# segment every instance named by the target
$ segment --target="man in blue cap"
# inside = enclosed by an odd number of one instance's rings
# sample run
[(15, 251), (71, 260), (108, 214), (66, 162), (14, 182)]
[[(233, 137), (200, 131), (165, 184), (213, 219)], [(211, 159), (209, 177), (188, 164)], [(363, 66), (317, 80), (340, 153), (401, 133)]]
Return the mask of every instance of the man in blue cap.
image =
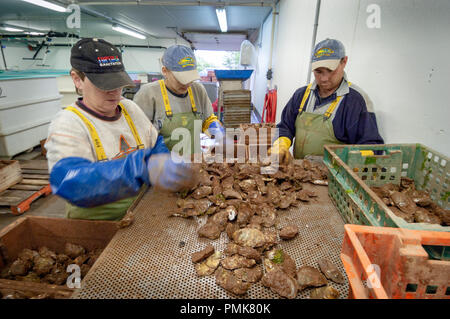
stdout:
[(379, 133), (372, 103), (367, 94), (355, 84), (348, 81), (344, 69), (348, 61), (343, 44), (339, 41), (334, 39), (326, 39), (316, 45), (311, 60), (315, 81), (307, 86), (298, 89), (291, 98), (283, 110), (281, 120), (277, 125), (279, 129), (279, 137), (273, 144), (269, 152), (279, 155), (280, 163), (285, 164), (291, 160), (289, 149), (294, 139), (294, 147), (293, 151), (295, 159), (301, 159), (308, 155), (319, 156), (323, 155), (323, 146), (327, 144), (384, 144), (383, 140)]
[[(225, 136), (223, 127), (213, 112), (211, 102), (203, 85), (194, 81), (200, 78), (197, 68), (196, 58), (193, 52), (189, 47), (181, 45), (173, 45), (165, 51), (161, 60), (164, 79), (157, 82), (153, 82), (142, 86), (135, 96), (134, 101), (139, 105), (150, 120), (164, 138), (165, 143), (170, 151), (180, 140), (177, 138), (172, 138), (172, 132), (178, 128), (186, 128), (190, 133), (191, 154), (200, 151), (194, 148), (195, 145), (199, 145), (199, 136), (200, 130), (209, 135), (214, 135), (216, 139), (221, 139)], [(194, 129), (196, 120), (201, 126), (197, 133)]]

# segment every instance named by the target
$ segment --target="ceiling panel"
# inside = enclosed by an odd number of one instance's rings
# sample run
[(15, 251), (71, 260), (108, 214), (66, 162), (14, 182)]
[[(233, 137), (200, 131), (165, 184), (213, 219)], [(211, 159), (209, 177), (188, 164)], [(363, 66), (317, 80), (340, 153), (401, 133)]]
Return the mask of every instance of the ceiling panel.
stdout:
[[(116, 0), (97, 0), (95, 5), (85, 5), (94, 1), (75, 1), (82, 7), (81, 29), (67, 29), (66, 20), (69, 14), (56, 12), (18, 0), (0, 0), (0, 23), (6, 23), (36, 29), (75, 33), (83, 37), (99, 37), (118, 36), (119, 34), (111, 29), (111, 24), (115, 22), (145, 33), (150, 36), (161, 38), (174, 38), (178, 34), (189, 34), (188, 39), (192, 39), (193, 45), (197, 44), (202, 46), (210, 44), (217, 48), (217, 42), (229, 46), (247, 35), (260, 27), (265, 18), (271, 11), (271, 6), (261, 6), (262, 3), (271, 5), (272, 1), (227, 0), (223, 2), (215, 0), (199, 1), (203, 4), (231, 4), (226, 6), (229, 31), (238, 35), (221, 34), (215, 11), (215, 6), (208, 5), (192, 6), (171, 5), (194, 1), (165, 1), (168, 5), (160, 5), (161, 1), (153, 1), (154, 5), (123, 5), (124, 1)], [(202, 35), (194, 38), (192, 32), (209, 33), (209, 38)], [(259, 6), (235, 6), (244, 3), (255, 3)], [(58, 2), (67, 4), (71, 2), (67, 0)], [(150, 1), (142, 0), (141, 3), (147, 3)], [(108, 3), (104, 5), (98, 4), (99, 2)], [(0, 33), (7, 33), (1, 29)], [(211, 36), (216, 33), (215, 38)]]
[(241, 43), (248, 37), (244, 34), (234, 34), (224, 33), (220, 34), (202, 33), (184, 33), (184, 36), (192, 42), (196, 49), (201, 50), (211, 50), (236, 51), (240, 50)]

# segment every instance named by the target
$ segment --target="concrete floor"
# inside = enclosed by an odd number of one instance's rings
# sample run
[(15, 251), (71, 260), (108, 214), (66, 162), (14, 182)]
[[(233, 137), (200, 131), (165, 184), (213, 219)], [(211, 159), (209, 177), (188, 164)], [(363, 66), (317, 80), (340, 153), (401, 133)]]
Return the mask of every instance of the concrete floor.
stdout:
[(30, 206), (30, 209), (26, 212), (20, 215), (13, 215), (8, 209), (4, 207), (0, 207), (0, 229), (2, 229), (19, 218), (29, 216), (44, 216), (56, 218), (65, 218), (65, 201), (59, 197), (53, 194), (46, 197), (42, 197), (33, 202)]
[[(59, 197), (52, 194), (46, 197), (43, 196), (36, 200), (30, 205), (30, 209), (24, 213), (20, 215), (13, 215), (8, 207), (0, 206), (0, 230), (7, 226), (11, 223), (15, 221), (19, 218), (29, 216), (44, 216), (58, 218), (65, 218), (65, 201)], [(39, 145), (32, 151), (28, 151), (17, 155), (13, 157), (13, 159), (22, 160), (28, 160), (37, 159), (41, 160), (46, 158), (41, 155), (41, 149)]]

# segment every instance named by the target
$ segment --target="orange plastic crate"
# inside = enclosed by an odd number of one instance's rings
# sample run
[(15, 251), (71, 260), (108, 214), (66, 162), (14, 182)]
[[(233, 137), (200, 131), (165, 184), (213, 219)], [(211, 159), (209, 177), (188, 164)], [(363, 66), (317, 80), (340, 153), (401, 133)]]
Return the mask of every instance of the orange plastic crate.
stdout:
[(345, 224), (345, 235), (341, 255), (342, 261), (349, 280), (350, 288), (349, 298), (364, 299), (370, 298), (377, 299), (385, 299), (389, 298), (400, 299), (450, 299), (450, 261), (431, 260), (422, 245), (450, 246), (450, 233), (444, 232), (410, 230), (399, 228), (377, 227)]

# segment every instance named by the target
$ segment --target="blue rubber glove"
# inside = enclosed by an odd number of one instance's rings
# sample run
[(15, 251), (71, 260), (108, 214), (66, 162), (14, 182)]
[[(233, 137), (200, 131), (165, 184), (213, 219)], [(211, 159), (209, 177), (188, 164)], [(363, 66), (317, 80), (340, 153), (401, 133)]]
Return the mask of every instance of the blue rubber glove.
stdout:
[(180, 157), (174, 153), (170, 154), (163, 153), (165, 154), (157, 154), (150, 157), (148, 161), (148, 171), (151, 185), (162, 190), (174, 192), (193, 187), (197, 181), (196, 175), (193, 167), (191, 164), (182, 162), (181, 157)]
[(225, 135), (225, 130), (221, 124), (217, 121), (213, 121), (209, 126), (208, 129), (208, 133), (209, 131), (210, 135), (214, 135), (215, 140), (218, 141), (223, 139)]
[(56, 163), (51, 172), (50, 177), (50, 182), (53, 193), (80, 207), (92, 207), (114, 202), (123, 199), (131, 197), (136, 195), (143, 184), (150, 184), (150, 182), (147, 165), (149, 158), (153, 155), (169, 153), (162, 136), (159, 136), (154, 147), (150, 149), (144, 149), (138, 150), (130, 154), (126, 158), (100, 162), (92, 162), (86, 159), (78, 157), (70, 157), (62, 159)]

